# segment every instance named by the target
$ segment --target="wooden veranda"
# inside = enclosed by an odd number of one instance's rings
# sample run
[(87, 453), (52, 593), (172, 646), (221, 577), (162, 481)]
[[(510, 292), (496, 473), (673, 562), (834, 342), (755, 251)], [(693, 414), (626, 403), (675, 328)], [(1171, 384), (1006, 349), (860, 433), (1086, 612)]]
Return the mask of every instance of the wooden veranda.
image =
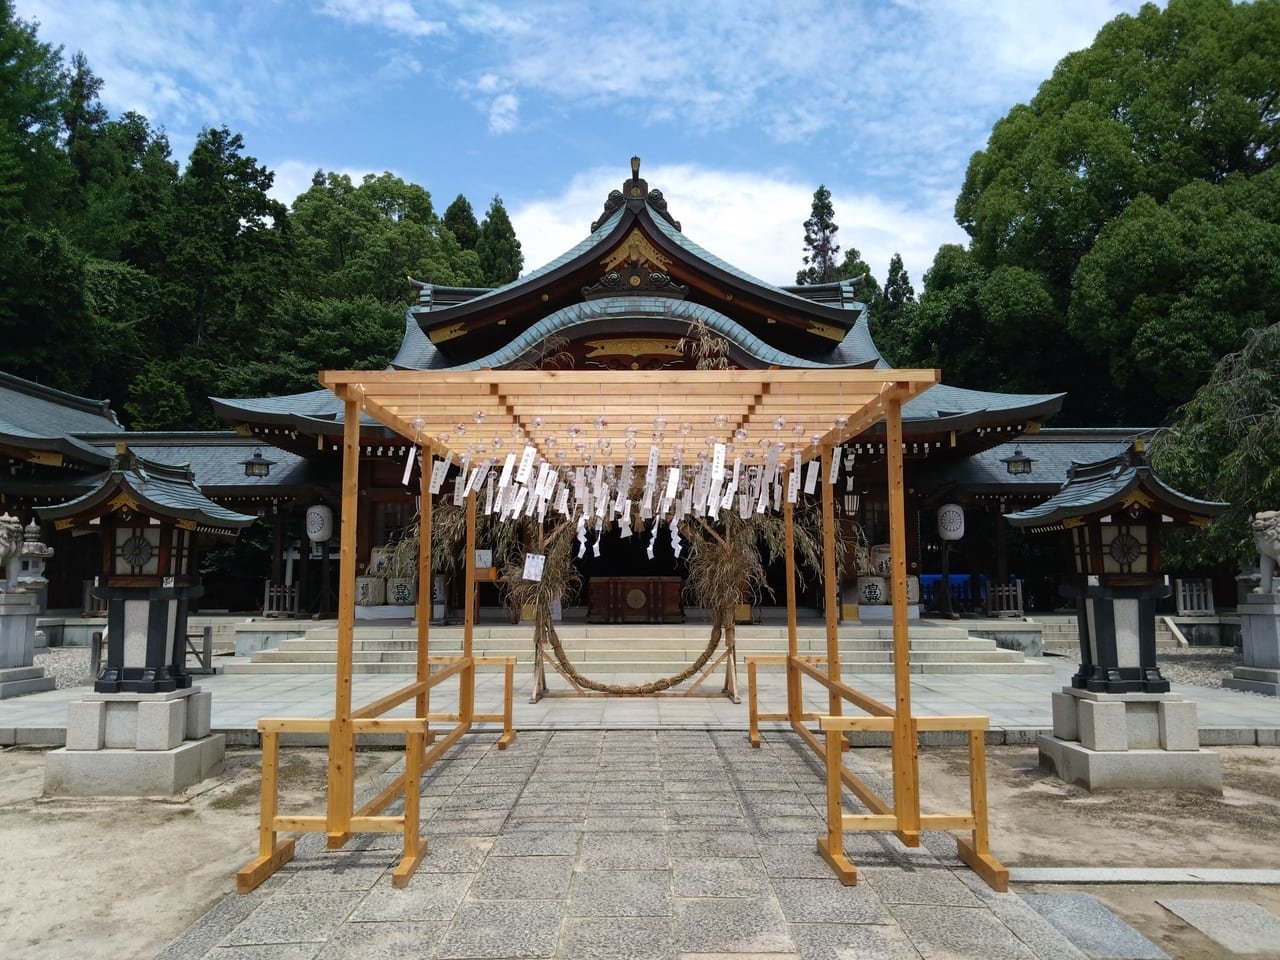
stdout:
[[(321, 829), (334, 847), (359, 830), (404, 831), (406, 848), (396, 879), (406, 883), (426, 848), (417, 836), (416, 790), (407, 787), (478, 719), (499, 719), (475, 713), (474, 604), (466, 603), (461, 657), (429, 657), (429, 591), (419, 590), (417, 677), (400, 692), (353, 711), (351, 691), (356, 574), (356, 526), (362, 414), (422, 447), (419, 583), (430, 581), (431, 458), (455, 459), (469, 451), (472, 469), (486, 458), (477, 448), (494, 435), (532, 446), (551, 465), (564, 463), (566, 441), (580, 436), (593, 464), (619, 466), (653, 446), (662, 468), (685, 463), (702, 442), (765, 438), (788, 446), (783, 469), (815, 459), (828, 471), (839, 446), (883, 422), (886, 444), (892, 578), (895, 702), (888, 706), (856, 691), (841, 678), (835, 550), (834, 488), (824, 473), (821, 487), (827, 657), (798, 657), (792, 507), (784, 497), (783, 511), (788, 547), (787, 713), (782, 715), (829, 767), (829, 831), (818, 847), (846, 884), (857, 875), (839, 847), (843, 829), (888, 829), (913, 846), (923, 828), (973, 830), (972, 842), (960, 846), (961, 857), (998, 888), (1002, 870), (986, 850), (984, 772), (974, 768), (974, 808), (966, 815), (921, 817), (916, 746), (918, 731), (951, 720), (950, 729), (966, 729), (980, 767), (983, 718), (931, 718), (927, 723), (912, 717), (909, 672), (902, 405), (940, 380), (936, 370), (826, 369), (611, 371), (593, 370), (325, 371), (319, 380), (345, 403), (337, 668), (334, 718), (323, 721), (263, 721), (263, 731), (297, 729), (328, 731), (330, 759), (326, 816), (277, 818), (265, 759), (260, 857), (240, 872), (240, 889), (251, 889), (292, 855), (292, 841), (278, 841), (276, 830)], [(360, 811), (353, 810), (355, 734), (380, 727), (372, 718), (413, 699), (416, 719), (380, 722), (408, 739), (407, 775)], [(890, 731), (893, 750), (893, 803), (876, 798), (839, 760), (845, 732), (856, 727)], [(459, 677), (459, 714), (446, 717), (429, 713), (429, 690), (447, 675)], [(466, 596), (475, 595), (475, 509), (479, 483), (467, 492)], [(802, 709), (802, 681), (806, 675), (829, 690), (827, 714), (814, 717)], [(839, 809), (841, 781), (873, 810), (871, 815), (848, 816)], [(406, 798), (404, 817), (373, 815), (400, 794)], [(453, 730), (433, 744), (432, 720), (452, 720)], [(503, 744), (510, 740), (511, 681), (509, 663)], [(842, 717), (846, 701), (870, 716)], [(819, 733), (804, 725), (817, 720)]]

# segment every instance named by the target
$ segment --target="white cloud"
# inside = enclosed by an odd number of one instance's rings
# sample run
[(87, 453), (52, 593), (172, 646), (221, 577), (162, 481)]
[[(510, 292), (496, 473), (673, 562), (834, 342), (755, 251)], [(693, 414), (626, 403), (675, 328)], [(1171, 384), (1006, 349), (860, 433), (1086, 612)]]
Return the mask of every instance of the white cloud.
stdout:
[(405, 0), (327, 0), (321, 7), (321, 12), (344, 22), (360, 26), (375, 26), (393, 33), (418, 38), (433, 35), (444, 31), (448, 28), (444, 22), (424, 19), (417, 12), (413, 4)]
[(510, 93), (503, 93), (492, 99), (489, 110), (489, 129), (491, 133), (498, 134), (508, 133), (515, 129), (518, 123), (520, 102), (518, 97)]
[[(803, 264), (803, 221), (809, 216), (814, 186), (781, 175), (707, 168), (692, 163), (641, 168), (651, 188), (661, 189), (685, 236), (716, 256), (758, 278), (777, 285), (790, 285)], [(949, 217), (950, 198), (921, 209), (861, 191), (834, 186), (832, 192), (842, 248), (857, 247), (879, 281), (883, 282), (892, 253), (900, 252), (917, 291), (939, 245), (968, 239)], [(589, 224), (600, 216), (606, 196), (626, 179), (628, 172), (611, 167), (591, 169), (574, 176), (558, 195), (526, 203), (515, 202), (509, 210), (525, 255), (526, 270), (536, 269), (577, 244), (589, 233)]]

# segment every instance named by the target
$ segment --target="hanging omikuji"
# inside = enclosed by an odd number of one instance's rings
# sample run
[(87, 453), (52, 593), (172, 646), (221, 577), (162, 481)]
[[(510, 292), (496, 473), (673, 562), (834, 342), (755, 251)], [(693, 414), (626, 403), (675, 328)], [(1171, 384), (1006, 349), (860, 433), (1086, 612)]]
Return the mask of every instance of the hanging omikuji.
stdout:
[[(822, 477), (833, 484), (844, 461), (841, 447), (832, 447), (823, 463), (820, 433), (806, 438), (799, 426), (790, 431), (796, 438), (789, 443), (783, 439), (784, 417), (775, 421), (775, 439), (749, 444), (747, 430), (737, 429), (728, 443), (707, 435), (703, 449), (687, 458), (684, 444), (675, 445), (675, 459), (663, 468), (660, 441), (667, 422), (662, 418), (654, 419), (654, 438), (641, 472), (637, 469), (635, 427), (623, 431), (628, 455), (621, 466), (595, 462), (596, 450), (608, 455), (607, 438), (598, 437), (594, 451), (576, 424), (566, 428), (567, 442), (562, 447), (555, 436), (542, 437), (542, 446), (553, 459), (549, 460), (517, 430), (513, 431), (517, 448), (501, 454), (502, 438), (494, 437), (492, 446), (478, 445), (431, 460), (429, 490), (438, 494), (456, 457), (459, 462), (452, 493), (456, 505), (484, 489), (483, 512), (502, 524), (533, 520), (542, 525), (550, 511), (576, 525), (577, 557), (601, 556), (604, 532), (615, 528), (622, 539), (648, 527), (647, 555), (652, 560), (660, 526), (667, 526), (673, 555), (680, 557), (686, 546), (679, 529), (686, 517), (718, 522), (721, 512), (735, 510), (742, 519), (797, 503), (801, 492), (813, 496)], [(568, 465), (565, 447), (572, 447), (583, 462)], [(458, 424), (455, 437), (440, 438), (455, 442), (465, 434), (465, 425)], [(594, 422), (598, 434), (608, 423), (603, 417)], [(541, 416), (532, 420), (535, 430), (543, 426)], [(690, 432), (683, 422), (679, 427), (682, 437)], [(472, 468), (473, 453), (482, 462)]]

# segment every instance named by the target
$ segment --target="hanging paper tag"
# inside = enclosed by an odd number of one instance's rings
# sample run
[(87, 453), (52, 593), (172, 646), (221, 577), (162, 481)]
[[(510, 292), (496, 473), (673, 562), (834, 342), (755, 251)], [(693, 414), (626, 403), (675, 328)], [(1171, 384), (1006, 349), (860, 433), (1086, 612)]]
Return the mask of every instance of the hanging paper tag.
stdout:
[(722, 443), (717, 443), (713, 445), (712, 476), (714, 480), (718, 481), (723, 479), (725, 474), (725, 467), (726, 445)]
[(494, 506), (494, 479), (491, 473), (486, 484), (486, 493), (485, 514), (492, 514)]
[(486, 459), (474, 472), (468, 488), (468, 493), (479, 489), (479, 484), (482, 483), (487, 476), (492, 465), (492, 459)]
[(408, 485), (415, 459), (415, 456), (418, 452), (416, 447), (411, 446), (408, 451), (402, 477), (402, 485)]
[(533, 554), (530, 553), (525, 555), (525, 560), (521, 578), (527, 581), (540, 582), (542, 578), (545, 562), (545, 555)]
[(598, 533), (592, 548), (593, 556), (597, 558), (600, 557), (600, 545), (602, 533)]
[(524, 448), (516, 475), (517, 482), (522, 483), (527, 483), (533, 467), (536, 456), (536, 447), (527, 444)]
[(455, 478), (454, 485), (453, 502), (455, 506), (460, 506), (464, 503), (465, 493), (465, 485), (466, 477), (461, 470)]
[(665, 496), (668, 501), (675, 497), (680, 479), (680, 467), (673, 467), (669, 468)]
[(619, 521), (619, 537), (624, 539), (628, 538), (632, 535), (631, 520), (631, 500), (626, 500)]
[(749, 519), (751, 504), (749, 495), (745, 492), (740, 494), (738, 502), (740, 518), (744, 520)]
[(556, 503), (556, 510), (563, 515), (568, 516), (568, 505), (569, 487), (563, 484), (560, 488)]
[(586, 546), (586, 520), (585, 515), (580, 515), (578, 519), (576, 534), (576, 538), (579, 544), (578, 558), (584, 557)]
[(431, 475), (429, 486), (429, 492), (434, 495), (439, 493), (448, 470), (449, 465), (447, 460), (439, 460), (433, 459)]
[(839, 464), (842, 458), (843, 450), (842, 445), (832, 448), (827, 470), (827, 479), (828, 483), (835, 484)]
[(656, 483), (660, 452), (660, 447), (654, 443), (650, 448), (645, 481), (648, 486)]
[(814, 494), (818, 478), (820, 463), (815, 459), (808, 462), (805, 473), (804, 488), (806, 495), (810, 495)]
[(519, 487), (514, 500), (511, 506), (511, 516), (518, 517), (525, 503), (528, 492), (528, 488), (524, 487)]
[(506, 488), (510, 482), (517, 454), (513, 451), (507, 454), (504, 463), (498, 483), (499, 488)]

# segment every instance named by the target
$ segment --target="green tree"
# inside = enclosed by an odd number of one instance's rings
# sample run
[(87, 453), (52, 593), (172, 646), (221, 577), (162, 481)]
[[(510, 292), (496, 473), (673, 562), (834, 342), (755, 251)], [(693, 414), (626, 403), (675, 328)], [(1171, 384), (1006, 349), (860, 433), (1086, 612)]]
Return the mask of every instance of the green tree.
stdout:
[(1165, 480), (1184, 492), (1230, 503), (1230, 508), (1201, 531), (1194, 531), (1177, 545), (1176, 560), (1187, 567), (1251, 562), (1255, 556), (1246, 521), (1255, 510), (1274, 509), (1280, 495), (1280, 323), (1246, 331), (1243, 348), (1220, 359), (1208, 380), (1182, 408), (1173, 424), (1157, 436), (1152, 449), (1153, 462)]
[(459, 194), (446, 210), (443, 219), (443, 224), (453, 235), (463, 250), (475, 250), (478, 241), (480, 229), (471, 205), (464, 195)]
[(478, 257), (485, 284), (496, 287), (510, 283), (518, 278), (523, 265), (523, 254), (513, 226), (499, 196), (495, 195), (481, 224), (475, 250)]
[(908, 363), (905, 340), (917, 306), (914, 289), (899, 253), (895, 252), (891, 258), (886, 282), (877, 300), (876, 308), (870, 315), (870, 330), (878, 349), (891, 364), (898, 365)]
[(66, 96), (60, 49), (39, 41), (35, 24), (16, 18), (12, 0), (0, 0), (0, 223), (11, 229), (21, 229), (20, 225), (40, 227), (55, 222), (70, 172), (65, 152), (60, 149), (63, 104)]
[[(1246, 188), (1275, 164), (1277, 142), (1276, 105), (1280, 97), (1280, 5), (1272, 0), (1235, 4), (1227, 0), (1171, 0), (1165, 10), (1148, 3), (1134, 16), (1122, 15), (1102, 28), (1091, 47), (1064, 57), (1030, 103), (1015, 106), (993, 129), (986, 149), (973, 155), (956, 206), (957, 221), (970, 233), (972, 258), (992, 277), (1005, 268), (1027, 272), (1017, 283), (1019, 300), (1007, 314), (1032, 320), (1036, 337), (1020, 337), (1027, 350), (1008, 361), (1032, 373), (1036, 389), (1070, 389), (1065, 419), (1098, 423), (1154, 422), (1191, 396), (1220, 354), (1237, 346), (1241, 330), (1267, 322), (1270, 315), (1243, 287), (1271, 274), (1270, 225), (1278, 222), (1268, 201), (1256, 198), (1271, 187)], [(942, 293), (927, 283), (919, 314), (927, 327), (958, 305), (952, 290), (942, 311), (927, 304)], [(1030, 318), (1024, 309), (1045, 299), (1032, 291), (1032, 277), (1048, 297), (1045, 316)], [(968, 306), (985, 316), (991, 312), (975, 301)]]
[(809, 284), (826, 283), (836, 279), (837, 263), (836, 258), (841, 247), (834, 240), (839, 228), (834, 221), (834, 211), (830, 191), (823, 185), (819, 185), (813, 196), (810, 216), (804, 223), (804, 247), (806, 252), (803, 258), (805, 268), (797, 272), (796, 284)]

